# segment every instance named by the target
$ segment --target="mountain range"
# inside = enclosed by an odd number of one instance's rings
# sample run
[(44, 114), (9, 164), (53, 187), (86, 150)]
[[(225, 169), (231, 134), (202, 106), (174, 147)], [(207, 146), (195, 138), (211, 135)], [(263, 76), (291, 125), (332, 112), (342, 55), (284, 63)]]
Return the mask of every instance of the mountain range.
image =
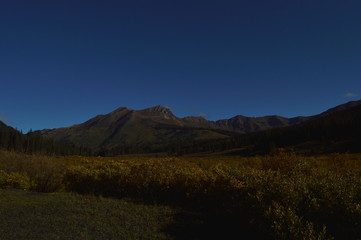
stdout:
[(68, 127), (53, 129), (47, 129), (36, 132), (46, 138), (51, 138), (57, 141), (74, 145), (80, 147), (90, 148), (95, 150), (106, 149), (116, 149), (121, 150), (133, 148), (140, 149), (147, 149), (144, 151), (150, 151), (152, 146), (162, 146), (170, 144), (176, 144), (180, 142), (188, 142), (211, 139), (219, 139), (226, 138), (243, 134), (297, 125), (312, 120), (326, 117), (340, 111), (361, 105), (361, 100), (350, 102), (337, 106), (317, 115), (306, 117), (302, 116), (290, 118), (275, 115), (260, 117), (249, 117), (240, 115), (227, 119), (215, 121), (209, 121), (202, 117), (188, 117), (180, 118), (175, 116), (170, 109), (164, 106), (157, 106), (141, 110), (135, 110), (125, 107), (121, 107), (108, 114), (99, 115), (83, 123)]
[(222, 155), (226, 154), (249, 155), (255, 155), (271, 153), (280, 149), (291, 151), (303, 154), (309, 154), (313, 155), (327, 153), (361, 153), (361, 107), (360, 102), (352, 102), (335, 107), (313, 117), (302, 123), (290, 126), (249, 133), (227, 138), (219, 139), (212, 139), (172, 145), (167, 147), (165, 151), (179, 155), (208, 152)]

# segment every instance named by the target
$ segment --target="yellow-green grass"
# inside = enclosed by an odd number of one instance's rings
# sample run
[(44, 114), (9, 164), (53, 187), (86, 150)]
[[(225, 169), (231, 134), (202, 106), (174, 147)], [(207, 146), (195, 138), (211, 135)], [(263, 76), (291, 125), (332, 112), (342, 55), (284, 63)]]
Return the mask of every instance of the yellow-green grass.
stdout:
[[(219, 225), (219, 237), (225, 236), (236, 229), (244, 227), (260, 233), (262, 237), (270, 239), (344, 239), (346, 235), (348, 239), (360, 239), (361, 233), (361, 156), (352, 154), (334, 154), (315, 156), (300, 156), (280, 150), (269, 156), (244, 157), (230, 156), (166, 157), (159, 158), (146, 156), (123, 156), (110, 158), (73, 156), (67, 157), (33, 156), (0, 151), (0, 188), (25, 188), (45, 192), (61, 192), (68, 191), (105, 197), (130, 198), (153, 204), (164, 204), (180, 207), (196, 213), (190, 221), (199, 220), (198, 229), (210, 225), (209, 233)], [(203, 236), (213, 236), (206, 231), (201, 231)], [(181, 236), (183, 231), (176, 231), (176, 236)], [(215, 220), (222, 219), (225, 224)], [(240, 230), (238, 236), (243, 235)], [(224, 225), (236, 227), (229, 228)]]
[(172, 215), (176, 212), (168, 207), (163, 206), (145, 205), (124, 200), (119, 200), (80, 195), (71, 193), (40, 193), (9, 189), (5, 190), (0, 190), (0, 240), (23, 240), (78, 239), (102, 239), (106, 240), (115, 239), (122, 239), (126, 240), (137, 239), (169, 239), (170, 237), (164, 232), (167, 226), (172, 222)]

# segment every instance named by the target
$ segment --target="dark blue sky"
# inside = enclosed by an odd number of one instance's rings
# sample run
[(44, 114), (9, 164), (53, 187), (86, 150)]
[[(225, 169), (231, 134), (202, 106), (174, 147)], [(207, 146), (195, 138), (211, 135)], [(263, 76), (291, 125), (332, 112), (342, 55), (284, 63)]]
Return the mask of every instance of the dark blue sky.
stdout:
[(121, 106), (140, 109), (158, 105), (168, 105), (177, 116), (196, 115), (205, 115), (212, 120), (227, 118), (237, 115), (258, 116), (276, 114), (285, 116), (312, 115), (339, 104), (361, 98), (361, 1), (320, 0), (254, 0), (156, 1), (143, 0), (121, 1), (117, 0), (95, 1), (60, 0), (56, 1), (5, 0), (0, 2), (0, 118), (9, 124), (23, 130), (62, 127), (82, 122), (98, 114), (107, 113)]

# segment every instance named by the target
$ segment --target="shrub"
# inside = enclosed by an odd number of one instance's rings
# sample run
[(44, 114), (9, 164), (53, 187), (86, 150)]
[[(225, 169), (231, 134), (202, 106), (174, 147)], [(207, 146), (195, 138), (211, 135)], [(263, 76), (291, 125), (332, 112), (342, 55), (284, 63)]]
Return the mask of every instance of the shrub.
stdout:
[(65, 167), (63, 162), (59, 159), (55, 157), (44, 156), (30, 155), (21, 154), (12, 152), (8, 152), (0, 151), (0, 168), (6, 172), (17, 172), (23, 173), (29, 177), (32, 183), (31, 189), (36, 191), (43, 192), (52, 192), (61, 190), (64, 188), (63, 183), (63, 176), (65, 172)]
[(266, 217), (270, 220), (273, 232), (269, 235), (273, 235), (275, 239), (286, 240), (290, 239), (297, 240), (319, 240), (334, 239), (326, 235), (326, 228), (324, 225), (321, 230), (317, 230), (313, 223), (306, 221), (301, 217), (297, 215), (294, 211), (289, 208), (286, 208), (278, 204), (274, 203), (272, 207), (270, 207), (266, 213)]
[(33, 159), (24, 163), (24, 168), (30, 178), (34, 183), (32, 190), (40, 192), (52, 192), (59, 191), (64, 189), (63, 179), (65, 172), (65, 168), (62, 164), (55, 160), (43, 158)]
[[(33, 182), (32, 189), (39, 191), (53, 191), (63, 189), (88, 194), (118, 197), (131, 197), (154, 203), (165, 203), (188, 208), (210, 214), (228, 216), (244, 220), (271, 238), (280, 239), (330, 239), (330, 236), (341, 239), (347, 235), (349, 239), (358, 239), (361, 233), (361, 165), (357, 157), (348, 155), (336, 155), (317, 157), (301, 157), (285, 151), (279, 151), (270, 156), (252, 158), (257, 164), (244, 164), (240, 162), (204, 158), (197, 163), (197, 159), (165, 158), (146, 159), (142, 158), (99, 158), (71, 157), (63, 159), (39, 157), (26, 157), (19, 160), (13, 157), (14, 162), (3, 164), (0, 156), (0, 166), (6, 166), (6, 171), (0, 172), (0, 185), (12, 187), (23, 177), (25, 182)], [(11, 181), (7, 180), (11, 172), (15, 173)], [(344, 157), (348, 158), (338, 163)]]
[(0, 188), (11, 188), (22, 189), (26, 190), (31, 188), (32, 184), (29, 177), (26, 174), (14, 172), (8, 173), (5, 172), (0, 170)]

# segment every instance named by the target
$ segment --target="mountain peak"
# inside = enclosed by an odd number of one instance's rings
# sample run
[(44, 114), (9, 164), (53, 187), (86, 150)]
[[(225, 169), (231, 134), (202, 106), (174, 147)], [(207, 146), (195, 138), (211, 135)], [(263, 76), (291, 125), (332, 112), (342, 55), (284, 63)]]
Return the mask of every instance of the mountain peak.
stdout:
[(120, 107), (116, 109), (112, 112), (118, 112), (126, 110), (130, 111), (128, 110), (133, 110), (127, 107)]
[(324, 112), (319, 115), (323, 116), (328, 115), (336, 112), (344, 110), (355, 107), (361, 105), (361, 100), (357, 100), (359, 101), (351, 101), (344, 104), (339, 105), (335, 107), (331, 108)]
[(151, 107), (143, 110), (143, 111), (148, 112), (157, 112), (166, 113), (164, 114), (170, 113), (172, 114), (171, 110), (167, 107), (162, 105), (156, 105), (158, 106)]

